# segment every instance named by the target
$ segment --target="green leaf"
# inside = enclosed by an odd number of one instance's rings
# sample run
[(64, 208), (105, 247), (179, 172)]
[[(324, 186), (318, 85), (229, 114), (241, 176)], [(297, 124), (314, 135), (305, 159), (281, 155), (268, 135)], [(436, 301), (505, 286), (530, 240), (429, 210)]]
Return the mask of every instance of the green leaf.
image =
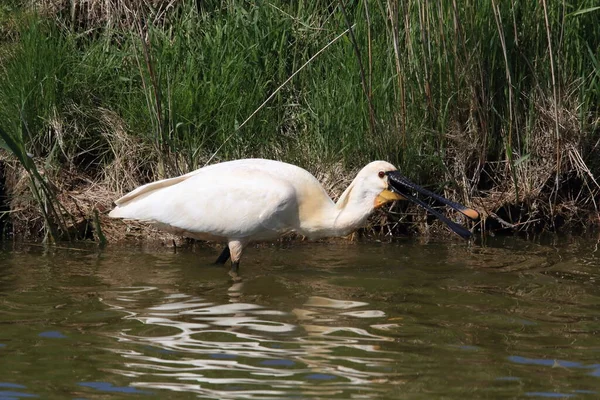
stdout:
[(517, 159), (514, 163), (515, 166), (519, 166), (522, 163), (530, 159), (530, 154), (526, 154)]
[(12, 136), (0, 128), (0, 132), (1, 146), (13, 154), (21, 163), (25, 168), (29, 167), (28, 161), (26, 158), (27, 156), (22, 145), (15, 140)]
[(6, 143), (2, 138), (1, 136), (0, 138), (0, 148), (5, 149), (5, 150), (10, 152), (11, 151), (7, 144)]
[(585, 9), (579, 10), (567, 15), (568, 16), (575, 16), (592, 12), (599, 10), (600, 10), (600, 6), (595, 6), (597, 7), (592, 7)]

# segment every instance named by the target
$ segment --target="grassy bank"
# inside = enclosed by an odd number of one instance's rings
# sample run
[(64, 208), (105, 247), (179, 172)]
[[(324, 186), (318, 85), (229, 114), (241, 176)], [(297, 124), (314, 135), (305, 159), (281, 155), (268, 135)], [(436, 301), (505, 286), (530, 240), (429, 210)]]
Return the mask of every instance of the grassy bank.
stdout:
[[(578, 2), (577, 8), (556, 0), (533, 2), (466, 1), (402, 2), (397, 0), (349, 1), (257, 1), (253, 2), (169, 0), (138, 2), (128, 8), (121, 2), (37, 0), (26, 6), (17, 1), (0, 4), (0, 131), (6, 192), (13, 212), (2, 214), (10, 218), (14, 232), (61, 236), (93, 236), (93, 209), (106, 210), (112, 199), (146, 181), (181, 174), (210, 162), (246, 157), (268, 157), (300, 164), (323, 178), (333, 195), (338, 194), (355, 169), (374, 159), (386, 159), (396, 165), (410, 178), (480, 210), (485, 217), (479, 228), (516, 230), (555, 229), (567, 223), (582, 226), (597, 224), (600, 163), (600, 11), (593, 0)], [(421, 214), (403, 219), (408, 223), (423, 219)]]

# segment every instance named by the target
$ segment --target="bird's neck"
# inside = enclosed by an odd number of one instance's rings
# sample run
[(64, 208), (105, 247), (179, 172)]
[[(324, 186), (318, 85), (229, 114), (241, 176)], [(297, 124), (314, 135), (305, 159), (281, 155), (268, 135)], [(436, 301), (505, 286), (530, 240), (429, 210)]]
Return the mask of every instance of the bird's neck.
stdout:
[(338, 209), (339, 211), (333, 225), (333, 229), (337, 232), (337, 236), (344, 236), (364, 226), (368, 218), (371, 214), (374, 208), (359, 202), (348, 202), (345, 206)]
[(366, 222), (369, 216), (373, 211), (373, 202), (369, 202), (361, 192), (355, 189), (354, 181), (346, 190), (335, 204), (331, 203), (326, 209), (323, 209), (319, 220), (319, 226), (315, 228), (310, 236), (314, 238), (332, 236), (345, 236), (363, 226)]

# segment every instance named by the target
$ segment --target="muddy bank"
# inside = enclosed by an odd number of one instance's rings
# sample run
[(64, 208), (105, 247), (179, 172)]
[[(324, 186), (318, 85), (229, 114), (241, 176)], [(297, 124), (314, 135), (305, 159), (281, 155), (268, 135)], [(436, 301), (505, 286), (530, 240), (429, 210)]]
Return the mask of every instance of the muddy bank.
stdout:
[[(145, 242), (168, 246), (178, 246), (189, 245), (193, 240), (163, 232), (146, 224), (112, 219), (106, 215), (114, 206), (113, 202), (127, 191), (115, 189), (110, 181), (78, 172), (61, 169), (46, 170), (40, 165), (40, 170), (54, 192), (67, 225), (60, 228), (60, 240), (83, 240), (99, 242), (102, 235), (109, 243), (128, 242)], [(580, 204), (558, 196), (553, 204), (547, 192), (542, 191), (535, 197), (517, 199), (512, 192), (487, 191), (466, 201), (457, 198), (456, 191), (437, 191), (448, 198), (463, 202), (480, 212), (481, 218), (479, 222), (471, 222), (458, 213), (451, 213), (445, 208), (438, 209), (455, 221), (466, 226), (476, 235), (512, 234), (518, 232), (536, 233), (546, 231), (553, 232), (569, 230), (578, 231), (597, 228), (600, 222), (593, 201), (588, 204)], [(27, 173), (15, 160), (5, 157), (0, 162), (0, 231), (4, 239), (39, 241), (44, 239), (45, 223), (41, 210), (31, 192), (31, 182)], [(446, 226), (421, 208), (405, 202), (397, 202), (390, 207), (375, 212), (368, 226), (341, 240), (351, 240), (366, 238), (390, 240), (395, 237), (415, 236), (461, 240), (450, 233)], [(333, 199), (337, 199), (354, 177), (356, 171), (345, 171), (338, 165), (317, 168), (315, 173)], [(584, 190), (576, 177), (562, 186), (566, 194)], [(280, 240), (285, 241), (304, 239), (291, 236)], [(146, 183), (140, 180), (136, 185)]]

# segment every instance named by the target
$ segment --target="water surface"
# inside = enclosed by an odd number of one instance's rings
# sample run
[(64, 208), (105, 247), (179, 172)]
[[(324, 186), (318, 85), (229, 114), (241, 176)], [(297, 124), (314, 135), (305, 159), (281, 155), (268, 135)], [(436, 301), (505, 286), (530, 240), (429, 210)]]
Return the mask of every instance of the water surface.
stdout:
[(534, 241), (503, 237), (478, 245), (402, 240), (392, 243), (299, 244), (248, 249), (241, 264), (242, 282), (233, 284), (222, 267), (211, 265), (219, 252), (209, 249), (173, 249), (111, 246), (102, 251), (86, 246), (71, 249), (5, 244), (0, 251), (0, 399), (119, 399), (123, 398), (216, 399), (415, 399), (600, 398), (600, 271), (596, 240), (576, 238), (556, 238)]

